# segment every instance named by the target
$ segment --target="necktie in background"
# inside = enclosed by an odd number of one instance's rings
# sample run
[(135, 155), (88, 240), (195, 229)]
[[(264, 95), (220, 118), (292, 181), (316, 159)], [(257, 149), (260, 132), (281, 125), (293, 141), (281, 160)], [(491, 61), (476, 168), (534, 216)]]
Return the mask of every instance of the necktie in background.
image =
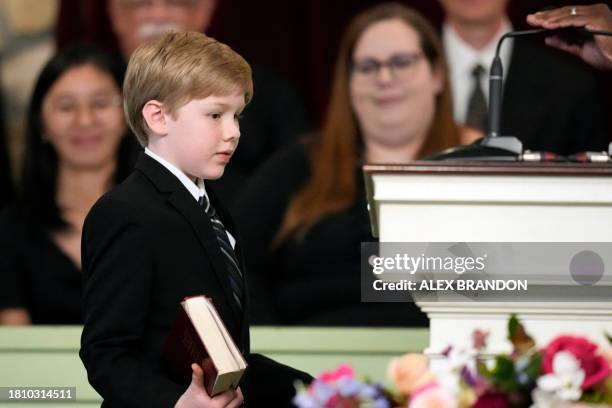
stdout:
[(243, 277), (234, 251), (229, 240), (226, 229), (217, 214), (214, 208), (206, 195), (202, 195), (198, 201), (205, 211), (211, 222), (225, 262), (234, 299), (242, 311), (242, 304), (244, 289)]
[(486, 131), (487, 125), (487, 114), (488, 112), (487, 103), (481, 84), (482, 77), (485, 73), (485, 68), (479, 64), (472, 69), (472, 81), (473, 85), (472, 92), (469, 98), (465, 125), (469, 127), (483, 131)]

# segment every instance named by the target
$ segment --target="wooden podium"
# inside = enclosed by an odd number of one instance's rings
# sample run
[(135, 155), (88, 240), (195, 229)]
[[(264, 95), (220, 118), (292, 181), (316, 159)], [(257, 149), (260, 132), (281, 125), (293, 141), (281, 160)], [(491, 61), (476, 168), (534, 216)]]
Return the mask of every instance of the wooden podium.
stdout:
[[(443, 162), (413, 162), (405, 165), (365, 165), (364, 170), (373, 233), (382, 242), (503, 242), (589, 242), (612, 243), (612, 166), (606, 164)], [(560, 333), (584, 335), (601, 344), (608, 344), (604, 333), (612, 334), (612, 262), (606, 268), (603, 284), (610, 293), (610, 301), (560, 302), (416, 302), (430, 318), (430, 342), (428, 352), (434, 358), (450, 344), (467, 344), (475, 328), (490, 330), (489, 349), (492, 353), (510, 351), (510, 345), (506, 338), (506, 326), (509, 313), (517, 313), (538, 343), (543, 345)]]

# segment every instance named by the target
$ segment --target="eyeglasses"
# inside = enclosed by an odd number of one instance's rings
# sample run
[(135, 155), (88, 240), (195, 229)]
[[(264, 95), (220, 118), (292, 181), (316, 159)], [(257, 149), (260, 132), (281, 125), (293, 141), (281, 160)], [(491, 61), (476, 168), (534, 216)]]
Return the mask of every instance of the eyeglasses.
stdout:
[(409, 79), (417, 64), (424, 55), (420, 52), (404, 53), (395, 54), (386, 60), (382, 61), (372, 58), (367, 58), (360, 60), (353, 61), (352, 66), (352, 72), (356, 77), (373, 81), (378, 77), (381, 69), (385, 67), (389, 69), (394, 78), (398, 80), (405, 80)]
[(80, 101), (75, 98), (63, 98), (53, 101), (49, 101), (48, 109), (55, 114), (59, 114), (64, 116), (71, 117), (80, 112), (84, 109), (95, 116), (104, 115), (122, 106), (122, 99), (120, 95), (105, 95), (101, 96), (95, 97), (85, 101)]

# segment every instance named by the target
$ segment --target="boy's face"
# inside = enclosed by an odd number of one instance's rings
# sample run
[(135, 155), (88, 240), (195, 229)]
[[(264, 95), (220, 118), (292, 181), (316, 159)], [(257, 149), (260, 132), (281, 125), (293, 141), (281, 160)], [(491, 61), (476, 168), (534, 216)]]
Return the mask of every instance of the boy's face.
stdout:
[(240, 134), (238, 118), (245, 106), (244, 93), (238, 91), (225, 96), (210, 96), (203, 99), (194, 99), (178, 109), (173, 116), (165, 113), (167, 133), (163, 141), (169, 160), (190, 178), (217, 179), (223, 175), (225, 167), (233, 154), (238, 144)]

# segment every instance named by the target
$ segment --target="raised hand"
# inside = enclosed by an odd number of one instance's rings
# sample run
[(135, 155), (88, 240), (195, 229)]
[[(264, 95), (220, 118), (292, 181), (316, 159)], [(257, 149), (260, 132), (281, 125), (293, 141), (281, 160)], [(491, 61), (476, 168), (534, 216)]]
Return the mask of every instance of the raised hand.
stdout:
[[(596, 5), (567, 6), (547, 11), (538, 12), (527, 16), (527, 21), (530, 25), (550, 29), (570, 27), (583, 27), (589, 30), (597, 30), (612, 31), (612, 12), (606, 4), (601, 3)], [(607, 36), (595, 35), (593, 41), (587, 41), (582, 45), (570, 44), (558, 37), (550, 37), (546, 39), (546, 44), (578, 56), (591, 65), (600, 69), (612, 69), (612, 37)]]

